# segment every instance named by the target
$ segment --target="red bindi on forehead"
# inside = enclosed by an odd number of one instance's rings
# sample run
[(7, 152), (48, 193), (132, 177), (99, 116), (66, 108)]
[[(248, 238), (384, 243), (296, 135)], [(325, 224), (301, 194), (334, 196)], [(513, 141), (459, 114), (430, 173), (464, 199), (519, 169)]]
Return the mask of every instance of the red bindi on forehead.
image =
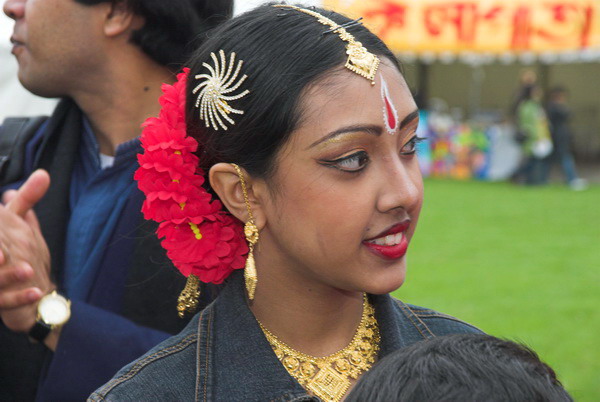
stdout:
[(384, 99), (387, 117), (387, 121), (388, 129), (392, 129), (392, 130), (396, 127), (397, 123), (396, 117), (394, 115), (393, 107), (390, 102), (390, 101), (387, 96)]
[(398, 114), (396, 108), (393, 103), (390, 96), (387, 84), (385, 80), (381, 74), (381, 93), (383, 104), (383, 112), (384, 124), (389, 134), (393, 135), (396, 131), (398, 127)]

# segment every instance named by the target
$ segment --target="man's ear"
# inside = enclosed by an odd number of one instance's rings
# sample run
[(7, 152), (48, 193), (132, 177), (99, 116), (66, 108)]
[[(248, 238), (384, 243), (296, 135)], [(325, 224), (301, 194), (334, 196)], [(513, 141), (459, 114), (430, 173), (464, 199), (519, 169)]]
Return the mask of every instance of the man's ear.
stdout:
[[(229, 163), (218, 163), (211, 167), (208, 175), (211, 186), (217, 194), (224, 205), (230, 213), (244, 223), (249, 220), (248, 208), (246, 204), (240, 179), (234, 167)], [(266, 224), (266, 219), (263, 208), (264, 204), (261, 200), (261, 194), (266, 192), (264, 190), (264, 181), (260, 179), (255, 179), (248, 175), (244, 169), (240, 168), (245, 181), (249, 204), (257, 227), (260, 231)]]
[(142, 17), (135, 14), (132, 9), (128, 5), (126, 1), (122, 0), (119, 0), (105, 3), (107, 6), (105, 13), (104, 32), (106, 36), (111, 37), (117, 36), (134, 29), (138, 29), (142, 27), (144, 22)]

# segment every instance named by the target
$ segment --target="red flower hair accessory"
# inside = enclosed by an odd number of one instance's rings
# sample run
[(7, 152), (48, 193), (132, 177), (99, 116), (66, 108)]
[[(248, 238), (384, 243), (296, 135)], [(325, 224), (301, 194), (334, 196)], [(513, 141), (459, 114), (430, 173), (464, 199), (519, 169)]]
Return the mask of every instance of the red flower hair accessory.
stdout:
[(158, 117), (148, 118), (142, 125), (141, 143), (145, 153), (138, 155), (139, 166), (134, 176), (140, 189), (146, 196), (142, 209), (145, 218), (160, 223), (156, 232), (174, 265), (184, 276), (195, 275), (203, 282), (219, 284), (235, 270), (244, 268), (248, 247), (244, 239), (242, 224), (223, 209), (222, 204), (211, 196), (203, 187), (205, 180), (204, 172), (198, 167), (199, 160), (195, 153), (198, 148), (198, 143), (194, 138), (187, 136), (185, 119), (186, 83), (190, 69), (186, 68), (177, 76), (177, 80), (173, 85), (163, 84), (162, 88), (163, 94), (159, 100), (162, 107)]

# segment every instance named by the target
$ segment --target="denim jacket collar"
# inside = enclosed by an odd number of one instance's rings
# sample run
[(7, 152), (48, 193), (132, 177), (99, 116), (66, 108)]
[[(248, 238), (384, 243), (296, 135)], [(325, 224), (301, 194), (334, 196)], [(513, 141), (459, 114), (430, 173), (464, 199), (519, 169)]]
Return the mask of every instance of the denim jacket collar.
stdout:
[[(185, 329), (178, 335), (168, 339), (122, 370), (108, 383), (89, 397), (91, 401), (150, 400), (243, 401), (314, 401), (319, 399), (309, 396), (296, 380), (290, 376), (276, 357), (246, 302), (243, 273), (239, 271), (233, 274), (228, 284), (214, 302), (193, 318)], [(376, 296), (370, 295), (378, 319), (381, 337), (379, 359), (400, 348), (431, 337), (460, 333), (482, 333), (478, 329), (453, 317), (425, 308), (408, 305), (387, 295)]]
[[(247, 304), (242, 272), (235, 272), (232, 276), (228, 284), (217, 299), (201, 313), (198, 321), (196, 399), (204, 401), (227, 399), (227, 395), (252, 395), (254, 400), (287, 401), (319, 400), (308, 395), (301, 385), (289, 374), (277, 358)], [(380, 358), (395, 350), (419, 340), (433, 336), (423, 322), (404, 304), (387, 295), (374, 296), (370, 296), (374, 305), (381, 332)], [(226, 395), (217, 394), (218, 390), (228, 390)], [(402, 310), (402, 314), (398, 314), (398, 309)], [(219, 336), (228, 336), (224, 340)]]

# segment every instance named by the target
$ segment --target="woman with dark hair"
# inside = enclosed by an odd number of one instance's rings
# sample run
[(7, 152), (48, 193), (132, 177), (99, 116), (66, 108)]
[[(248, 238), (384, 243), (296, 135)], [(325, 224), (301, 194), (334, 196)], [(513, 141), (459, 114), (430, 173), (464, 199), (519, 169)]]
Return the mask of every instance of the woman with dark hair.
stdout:
[(158, 234), (172, 261), (189, 280), (180, 297), (180, 314), (194, 309), (198, 281), (226, 284), (215, 301), (197, 314), (186, 329), (118, 373), (115, 378), (91, 396), (91, 400), (312, 400), (339, 401), (375, 361), (397, 349), (437, 335), (480, 331), (450, 316), (406, 304), (388, 295), (404, 283), (407, 251), (417, 223), (423, 197), (422, 181), (415, 153), (418, 110), (392, 53), (379, 39), (356, 21), (323, 9), (270, 4), (241, 15), (217, 29), (195, 54), (175, 85), (165, 87), (160, 116), (147, 122), (142, 141), (145, 149), (136, 177), (147, 198), (143, 211), (146, 217), (161, 222)]

